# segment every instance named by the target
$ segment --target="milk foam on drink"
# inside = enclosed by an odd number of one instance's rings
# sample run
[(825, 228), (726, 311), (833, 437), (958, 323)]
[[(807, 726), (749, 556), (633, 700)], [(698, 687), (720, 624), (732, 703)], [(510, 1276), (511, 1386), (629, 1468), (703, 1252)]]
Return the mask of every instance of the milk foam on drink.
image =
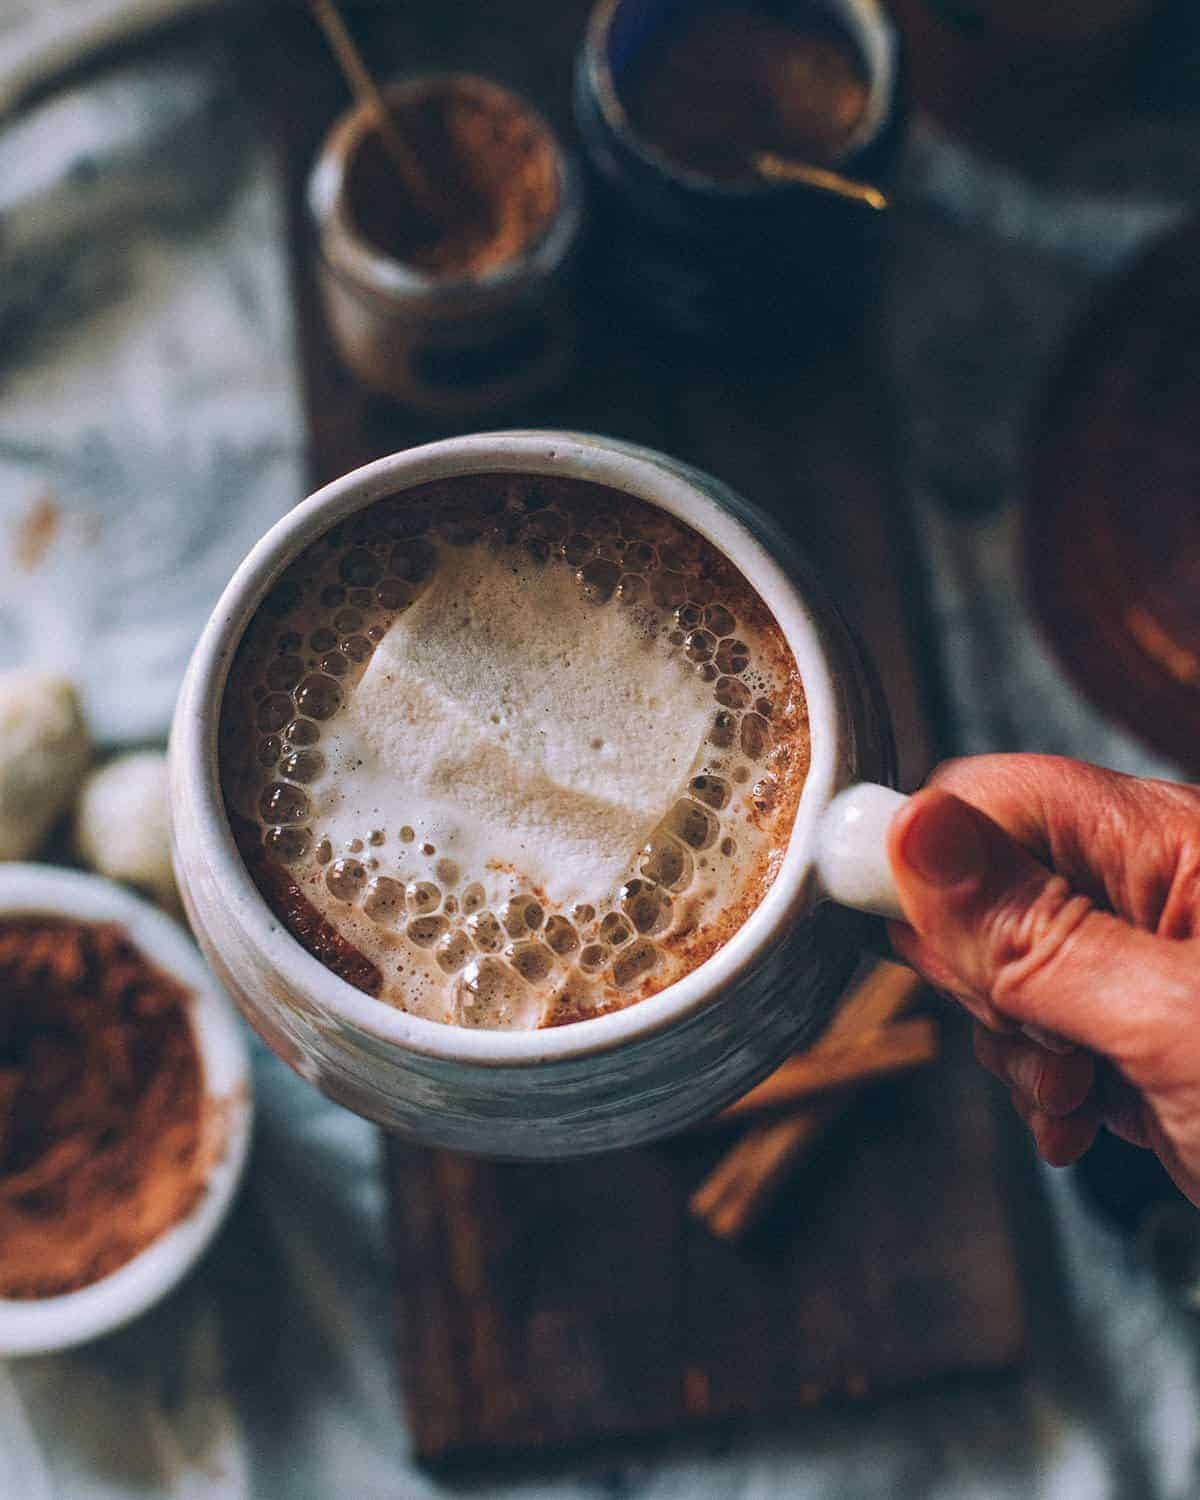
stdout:
[(642, 999), (697, 966), (734, 933), (770, 884), (787, 840), (808, 761), (807, 716), (796, 666), (770, 611), (732, 564), (693, 531), (642, 502), (578, 481), (484, 474), (426, 486), (371, 507), (312, 546), (268, 596), (246, 634), (226, 692), (221, 738), (223, 786), (253, 874), (282, 919), (322, 957), (344, 944), (362, 963), (349, 977), (390, 1004), (451, 1024), (526, 1027), (574, 1021)]

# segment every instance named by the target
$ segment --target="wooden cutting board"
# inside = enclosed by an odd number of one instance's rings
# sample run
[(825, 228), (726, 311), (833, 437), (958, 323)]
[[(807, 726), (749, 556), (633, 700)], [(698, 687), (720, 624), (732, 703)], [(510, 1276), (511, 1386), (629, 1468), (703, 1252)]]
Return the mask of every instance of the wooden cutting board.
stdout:
[[(733, 1137), (723, 1131), (570, 1166), (503, 1166), (389, 1141), (397, 1325), (410, 1428), (417, 1453), (430, 1463), (654, 1433), (705, 1420), (782, 1415), (832, 1394), (856, 1397), (933, 1376), (1011, 1366), (1024, 1346), (1024, 1313), (1004, 1164), (1012, 1140), (987, 1087), (952, 1034), (944, 1060), (926, 1073), (872, 1090), (751, 1239), (737, 1248), (716, 1242), (687, 1217), (686, 1196)], [(762, 378), (676, 368), (626, 337), (610, 310), (585, 306), (578, 371), (559, 391), (490, 425), (545, 425), (597, 431), (656, 446), (718, 475), (779, 518), (821, 566), (831, 590), (869, 645), (894, 711), (902, 784), (915, 786), (933, 761), (937, 718), (916, 556), (893, 460), (892, 420), (872, 341), (808, 356), (788, 375)], [(273, 17), (257, 77), (275, 80), (269, 104), (289, 170), (295, 288), (314, 484), (387, 451), (463, 429), (404, 413), (356, 388), (334, 361), (315, 298), (301, 186), (319, 139), (345, 96), (304, 16)], [(379, 70), (467, 60), (526, 89), (569, 136), (568, 74), (584, 6), (524, 0), (507, 8), (509, 26), (452, 37), (440, 6), (412, 4), (400, 20), (358, 10), (355, 24)]]
[(1000, 1146), (990, 1093), (961, 1053), (901, 1084), (878, 1088), (856, 1109), (753, 1238), (736, 1247), (715, 1239), (686, 1215), (686, 1198), (728, 1138), (689, 1137), (667, 1145), (557, 1166), (497, 1165), (391, 1141), (387, 1147), (402, 1371), (415, 1450), (427, 1461), (478, 1459), (493, 1453), (575, 1446), (602, 1438), (644, 1436), (720, 1419), (782, 1417), (829, 1397), (859, 1399), (921, 1379), (1010, 1366), (1023, 1352), (1022, 1297), (1001, 1179)]

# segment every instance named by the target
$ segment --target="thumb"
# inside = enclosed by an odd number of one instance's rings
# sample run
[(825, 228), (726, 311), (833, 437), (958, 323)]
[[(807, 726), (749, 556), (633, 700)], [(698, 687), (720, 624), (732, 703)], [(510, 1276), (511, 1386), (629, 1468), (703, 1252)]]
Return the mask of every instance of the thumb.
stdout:
[(901, 954), (935, 984), (1014, 1021), (1039, 1027), (1115, 1059), (1134, 1077), (1152, 1065), (1168, 1020), (1194, 1008), (1196, 956), (1191, 943), (1157, 937), (1095, 908), (1091, 900), (1041, 864), (985, 814), (947, 791), (932, 787), (915, 795), (893, 820), (888, 837), (889, 856), (908, 925), (893, 928), (893, 943)]

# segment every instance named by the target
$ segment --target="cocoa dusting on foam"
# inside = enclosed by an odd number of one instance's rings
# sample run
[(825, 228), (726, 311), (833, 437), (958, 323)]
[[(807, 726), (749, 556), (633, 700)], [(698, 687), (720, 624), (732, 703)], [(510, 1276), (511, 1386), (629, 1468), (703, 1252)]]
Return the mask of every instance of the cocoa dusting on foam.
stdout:
[(560, 1025), (629, 1005), (671, 984), (720, 949), (762, 899), (784, 854), (809, 761), (807, 711), (796, 665), (774, 617), (732, 564), (689, 528), (644, 503), (584, 481), (492, 474), (427, 484), (371, 506), (321, 538), (277, 583), (248, 628), (232, 669), (222, 715), (220, 755), (225, 798), (244, 858), (267, 902), (305, 947), (349, 983), (404, 1010), (453, 1024), (515, 1028)]

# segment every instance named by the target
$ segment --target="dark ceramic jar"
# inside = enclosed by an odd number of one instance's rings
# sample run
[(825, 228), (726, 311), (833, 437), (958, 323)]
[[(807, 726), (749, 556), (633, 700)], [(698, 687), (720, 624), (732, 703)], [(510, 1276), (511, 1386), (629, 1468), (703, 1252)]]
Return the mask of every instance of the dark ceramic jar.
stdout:
[[(723, 353), (787, 354), (852, 324), (875, 300), (889, 219), (876, 194), (853, 200), (805, 182), (759, 179), (718, 180), (681, 165), (634, 127), (627, 107), (631, 85), (700, 8), (674, 0), (601, 0), (592, 14), (576, 68), (576, 111), (592, 175), (595, 198), (590, 264), (592, 285), (626, 303), (643, 322)], [(867, 87), (864, 111), (835, 158), (823, 163), (845, 178), (886, 190), (897, 166), (905, 125), (900, 48), (896, 31), (878, 0), (792, 0), (762, 10), (777, 19), (835, 30), (857, 55)]]

